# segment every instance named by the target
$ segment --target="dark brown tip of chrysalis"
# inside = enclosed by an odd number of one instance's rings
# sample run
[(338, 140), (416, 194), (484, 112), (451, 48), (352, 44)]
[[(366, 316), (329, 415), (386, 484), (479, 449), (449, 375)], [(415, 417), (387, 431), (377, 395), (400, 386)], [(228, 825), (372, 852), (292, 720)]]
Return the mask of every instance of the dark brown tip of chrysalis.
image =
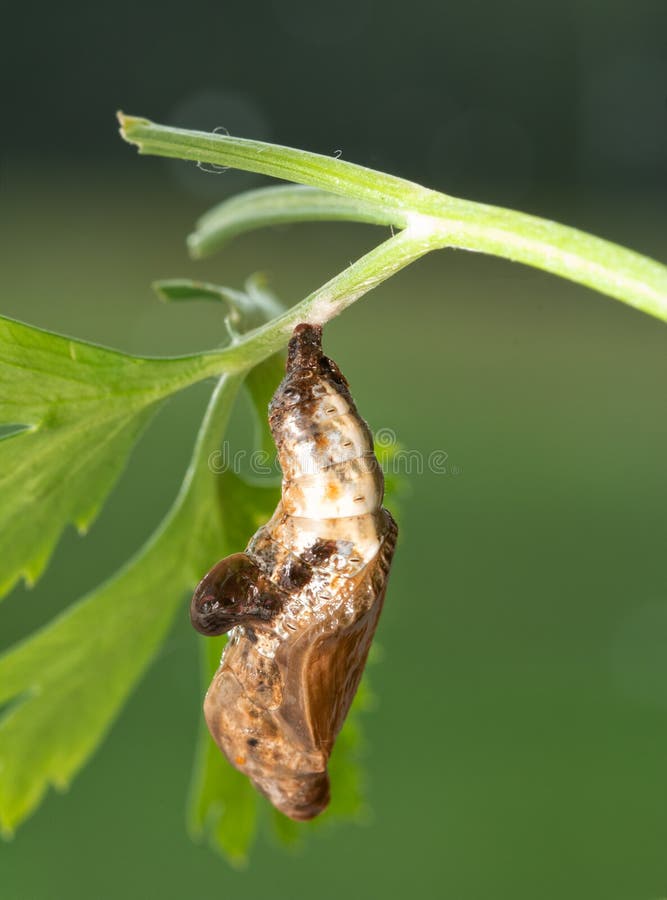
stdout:
[(323, 812), (330, 802), (330, 785), (328, 773), (324, 772), (301, 775), (293, 779), (285, 779), (283, 796), (278, 797), (271, 791), (270, 798), (279, 811), (295, 821), (309, 821)]
[(241, 624), (253, 625), (268, 621), (278, 612), (284, 600), (284, 595), (261, 571), (255, 562), (246, 553), (238, 553), (221, 560), (205, 575), (195, 590), (190, 607), (190, 616), (193, 627), (202, 634), (209, 636), (220, 635)]
[(322, 326), (303, 323), (296, 326), (288, 345), (287, 371), (288, 373), (296, 368), (316, 368), (322, 356)]

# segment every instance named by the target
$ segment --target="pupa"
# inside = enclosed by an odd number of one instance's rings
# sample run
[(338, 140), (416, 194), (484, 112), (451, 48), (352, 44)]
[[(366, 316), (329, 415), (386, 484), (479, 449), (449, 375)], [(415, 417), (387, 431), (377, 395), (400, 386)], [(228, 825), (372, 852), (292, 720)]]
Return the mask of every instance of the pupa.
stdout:
[(397, 525), (383, 505), (384, 478), (374, 453), (371, 430), (358, 413), (347, 382), (336, 364), (322, 353), (322, 326), (300, 323), (289, 341), (286, 374), (269, 405), (269, 421), (283, 475), (281, 499), (270, 521), (255, 533), (245, 551), (219, 561), (196, 587), (190, 610), (192, 625), (204, 635), (230, 634), (203, 705), (209, 732), (231, 764), (244, 773), (278, 810), (296, 821), (312, 819), (325, 809), (331, 797), (327, 765), (335, 740), (343, 724), (360, 681), (382, 607), (397, 536)]

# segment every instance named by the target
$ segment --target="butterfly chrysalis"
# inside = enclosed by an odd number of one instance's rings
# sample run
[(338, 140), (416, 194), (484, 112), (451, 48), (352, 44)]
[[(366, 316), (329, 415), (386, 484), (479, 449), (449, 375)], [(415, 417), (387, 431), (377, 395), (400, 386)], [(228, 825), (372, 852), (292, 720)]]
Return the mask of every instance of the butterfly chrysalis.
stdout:
[(245, 551), (220, 560), (197, 586), (190, 608), (193, 626), (204, 635), (231, 633), (203, 705), (211, 735), (232, 765), (244, 772), (277, 809), (297, 821), (317, 816), (329, 802), (328, 759), (358, 686), (383, 603), (398, 526), (383, 506), (383, 475), (374, 453), (371, 432), (356, 410), (347, 382), (336, 365), (322, 353), (320, 325), (298, 324), (289, 344), (286, 375), (270, 403), (269, 420), (283, 474), (282, 497), (271, 520), (252, 537)]

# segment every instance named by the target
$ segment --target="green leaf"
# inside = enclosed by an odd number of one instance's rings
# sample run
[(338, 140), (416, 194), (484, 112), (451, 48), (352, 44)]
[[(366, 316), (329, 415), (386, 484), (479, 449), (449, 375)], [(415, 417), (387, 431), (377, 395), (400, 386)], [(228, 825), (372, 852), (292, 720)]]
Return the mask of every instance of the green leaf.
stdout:
[(221, 369), (209, 355), (164, 359), (134, 357), (61, 336), (0, 317), (0, 424), (24, 426), (0, 439), (0, 595), (5, 594), (22, 575), (29, 585), (34, 583), (43, 570), (65, 525), (72, 522), (83, 533), (93, 520), (120, 473), (137, 437), (161, 401), (170, 394)]
[(188, 238), (188, 247), (193, 257), (201, 258), (216, 252), (230, 240), (243, 233), (268, 226), (311, 221), (357, 221), (380, 225), (395, 225), (396, 215), (347, 197), (335, 195), (329, 192), (305, 186), (281, 185), (249, 191), (224, 201), (199, 219), (196, 229)]
[(411, 483), (408, 477), (412, 469), (410, 454), (406, 454), (405, 449), (391, 430), (382, 430), (375, 434), (374, 451), (384, 475), (384, 504), (398, 521), (400, 517), (400, 499), (411, 492)]
[(229, 334), (234, 342), (238, 342), (244, 333), (260, 327), (284, 312), (284, 307), (267, 287), (265, 278), (260, 274), (255, 274), (246, 280), (244, 292), (224, 286), (188, 279), (172, 279), (153, 282), (153, 288), (162, 300), (169, 301), (213, 300), (224, 303), (229, 311), (225, 320)]
[(169, 515), (140, 552), (114, 577), (47, 626), (0, 658), (0, 704), (10, 704), (0, 722), (0, 828), (8, 835), (36, 807), (50, 784), (63, 789), (98, 745), (161, 642), (184, 595), (217, 558), (223, 540), (216, 477), (206, 465), (211, 452), (219, 446), (241, 378), (222, 378), (211, 399), (183, 485)]
[(206, 282), (187, 279), (168, 279), (155, 281), (152, 286), (161, 300), (168, 301), (215, 300), (231, 305), (242, 296), (240, 292), (221, 286)]
[(355, 201), (383, 216), (424, 245), (423, 252), (440, 247), (455, 247), (488, 253), (533, 266), (593, 288), (667, 322), (667, 267), (649, 258), (607, 241), (557, 223), (511, 210), (451, 197), (399, 178), (340, 160), (297, 149), (218, 134), (169, 127), (119, 113), (122, 136), (145, 154), (193, 160), (243, 169), (322, 189)]

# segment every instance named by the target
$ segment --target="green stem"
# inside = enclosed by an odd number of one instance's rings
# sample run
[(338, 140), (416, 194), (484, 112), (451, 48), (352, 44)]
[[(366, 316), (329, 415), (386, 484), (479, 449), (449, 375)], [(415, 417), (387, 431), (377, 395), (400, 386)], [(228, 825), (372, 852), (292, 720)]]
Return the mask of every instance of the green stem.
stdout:
[(140, 153), (194, 160), (244, 169), (323, 189), (366, 205), (368, 215), (421, 234), (431, 243), (428, 249), (448, 246), (484, 252), (528, 264), (588, 286), (667, 322), (667, 267), (642, 255), (567, 226), (514, 211), (450, 197), (405, 180), (343, 161), (296, 149), (222, 135), (178, 129), (119, 114), (122, 137), (138, 146)]
[(336, 316), (362, 296), (412, 262), (440, 245), (439, 236), (413, 232), (408, 228), (379, 245), (287, 311), (267, 324), (248, 333), (231, 346), (190, 359), (190, 363), (198, 358), (201, 369), (198, 379), (223, 373), (244, 372), (281, 349), (286, 345), (296, 325), (303, 322), (323, 324)]
[[(423, 227), (440, 237), (441, 246), (483, 252), (535, 267), (596, 290), (657, 318), (667, 321), (667, 267), (645, 256), (589, 234), (557, 223), (505, 209), (486, 207), (471, 203), (471, 209), (464, 215), (423, 220)], [(414, 227), (418, 221), (416, 217), (411, 221)]]
[(195, 131), (160, 125), (145, 119), (128, 116), (119, 111), (118, 116), (121, 127), (121, 135), (129, 142), (137, 145), (140, 154), (210, 163), (271, 176), (293, 182), (323, 188), (333, 193), (355, 198), (373, 205), (394, 209), (415, 208), (416, 200), (439, 195), (412, 182), (337, 159), (292, 148), (227, 135)]

